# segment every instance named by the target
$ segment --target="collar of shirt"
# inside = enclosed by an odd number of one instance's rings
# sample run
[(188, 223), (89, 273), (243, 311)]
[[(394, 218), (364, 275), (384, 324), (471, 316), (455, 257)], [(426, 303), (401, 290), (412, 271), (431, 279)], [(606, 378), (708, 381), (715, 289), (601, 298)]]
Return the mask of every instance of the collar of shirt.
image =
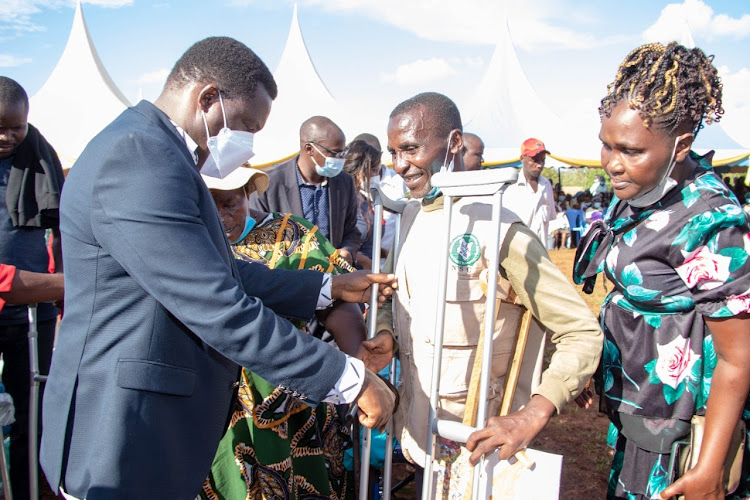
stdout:
[(182, 137), (185, 142), (187, 148), (191, 154), (193, 158), (196, 166), (198, 162), (198, 157), (197, 153), (198, 145), (181, 127), (174, 122), (175, 121), (169, 120), (174, 125), (178, 132)]
[[(299, 167), (298, 162), (295, 162), (295, 168), (298, 184), (298, 186), (309, 186), (318, 187), (314, 183), (308, 182), (302, 177)], [(327, 187), (328, 183), (328, 178), (324, 176), (324, 180), (318, 185), (322, 187)]]
[[(528, 182), (522, 169), (520, 169), (516, 184), (519, 185), (527, 186)], [(537, 180), (539, 187), (544, 186), (548, 182), (549, 182), (547, 178), (542, 175), (540, 175)]]

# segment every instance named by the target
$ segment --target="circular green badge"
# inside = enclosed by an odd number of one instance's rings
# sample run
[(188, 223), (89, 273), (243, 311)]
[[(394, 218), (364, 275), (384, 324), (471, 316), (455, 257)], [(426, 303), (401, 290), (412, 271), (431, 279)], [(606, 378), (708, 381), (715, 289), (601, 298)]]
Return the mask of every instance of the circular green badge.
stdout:
[(481, 253), (481, 249), (479, 241), (477, 237), (470, 233), (464, 233), (453, 238), (449, 247), (449, 256), (452, 262), (459, 266), (471, 266), (479, 260)]

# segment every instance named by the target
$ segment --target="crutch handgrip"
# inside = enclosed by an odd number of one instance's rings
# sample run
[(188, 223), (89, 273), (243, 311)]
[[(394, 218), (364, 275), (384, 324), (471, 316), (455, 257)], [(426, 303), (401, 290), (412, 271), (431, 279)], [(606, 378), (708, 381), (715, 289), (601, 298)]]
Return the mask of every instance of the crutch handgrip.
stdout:
[[(476, 431), (476, 428), (456, 421), (452, 421), (441, 419), (435, 419), (434, 424), (434, 433), (441, 437), (453, 441), (461, 443), (466, 443), (472, 433)], [(524, 469), (530, 469), (534, 467), (535, 463), (526, 453), (524, 450), (519, 450), (514, 456)]]
[(375, 199), (378, 198), (384, 209), (390, 212), (398, 214), (402, 213), (407, 203), (405, 200), (395, 200), (388, 197), (382, 190), (380, 186), (370, 186), (371, 198), (375, 203)]
[(345, 420), (348, 426), (349, 425), (355, 421), (356, 416), (358, 412), (358, 404), (356, 403), (352, 403), (349, 409), (346, 414), (345, 419)]

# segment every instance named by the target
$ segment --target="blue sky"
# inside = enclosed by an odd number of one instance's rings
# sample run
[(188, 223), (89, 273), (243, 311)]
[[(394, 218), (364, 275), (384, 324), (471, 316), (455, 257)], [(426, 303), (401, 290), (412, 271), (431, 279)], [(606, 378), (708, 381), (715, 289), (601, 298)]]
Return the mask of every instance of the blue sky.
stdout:
[[(725, 81), (726, 128), (732, 125), (732, 136), (750, 149), (750, 127), (747, 123), (750, 109), (750, 2), (743, 0), (632, 0), (624, 1), (562, 0), (466, 0), (460, 3), (443, 0), (299, 0), (298, 5), (301, 28), (310, 53), (322, 79), (339, 102), (365, 113), (390, 109), (401, 100), (423, 90), (436, 90), (451, 96), (460, 105), (470, 97), (483, 74), (492, 55), (497, 29), (506, 15), (521, 64), (541, 99), (563, 119), (583, 109), (595, 108), (622, 58), (634, 47), (653, 38), (679, 38), (686, 18), (697, 46), (714, 55)], [(142, 92), (145, 98), (156, 98), (169, 67), (192, 42), (211, 35), (227, 35), (240, 39), (256, 51), (273, 71), (282, 54), (294, 6), (290, 1), (219, 0), (214, 2), (118, 0), (93, 0), (83, 4), (89, 30), (100, 57), (116, 84), (132, 102)], [(75, 2), (59, 0), (3, 0), (0, 10), (0, 73), (18, 80), (32, 96), (44, 83), (65, 47), (73, 17)]]

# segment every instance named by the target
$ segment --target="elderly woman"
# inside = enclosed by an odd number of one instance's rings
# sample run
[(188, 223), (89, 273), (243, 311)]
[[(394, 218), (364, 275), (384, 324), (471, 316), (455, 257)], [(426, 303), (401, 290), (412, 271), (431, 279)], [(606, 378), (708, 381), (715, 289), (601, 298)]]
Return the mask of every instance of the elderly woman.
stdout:
[[(335, 405), (325, 402), (312, 409), (291, 395), (270, 384), (248, 369), (242, 369), (237, 404), (228, 429), (219, 446), (212, 468), (201, 493), (202, 498), (213, 499), (258, 498), (344, 498), (351, 489), (351, 480), (343, 465), (343, 455), (349, 441), (349, 431)], [(262, 193), (268, 186), (268, 176), (261, 171), (244, 166), (222, 179), (203, 176), (215, 202), (236, 257), (275, 268), (292, 269), (310, 269), (335, 274), (349, 272), (353, 269), (316, 227), (304, 219), (290, 214), (263, 213), (248, 209), (248, 196), (254, 192)], [(390, 360), (391, 346), (377, 347), (372, 343), (363, 343), (372, 348), (368, 353), (361, 346), (365, 337), (364, 321), (357, 304), (337, 302), (327, 313), (318, 315), (341, 350), (352, 355), (359, 355), (369, 368), (381, 369)]]
[[(596, 222), (580, 244), (573, 277), (590, 287), (597, 272), (604, 271), (615, 287), (601, 308), (601, 322), (604, 333), (602, 403), (612, 422), (610, 434), (615, 447), (608, 498), (667, 498), (682, 494), (687, 498), (725, 498), (725, 459), (739, 453), (730, 443), (733, 432), (742, 435), (739, 421), (750, 419), (748, 396), (750, 389), (750, 228), (737, 200), (713, 171), (709, 161), (690, 150), (702, 125), (720, 119), (722, 88), (713, 60), (699, 49), (673, 44), (648, 44), (635, 49), (621, 65), (601, 104), (601, 162), (611, 181), (615, 195), (602, 221)], [(696, 465), (679, 478), (668, 475), (672, 444), (691, 434), (691, 419), (705, 415), (705, 432)], [(742, 479), (732, 498), (748, 498), (749, 454), (745, 446)]]

